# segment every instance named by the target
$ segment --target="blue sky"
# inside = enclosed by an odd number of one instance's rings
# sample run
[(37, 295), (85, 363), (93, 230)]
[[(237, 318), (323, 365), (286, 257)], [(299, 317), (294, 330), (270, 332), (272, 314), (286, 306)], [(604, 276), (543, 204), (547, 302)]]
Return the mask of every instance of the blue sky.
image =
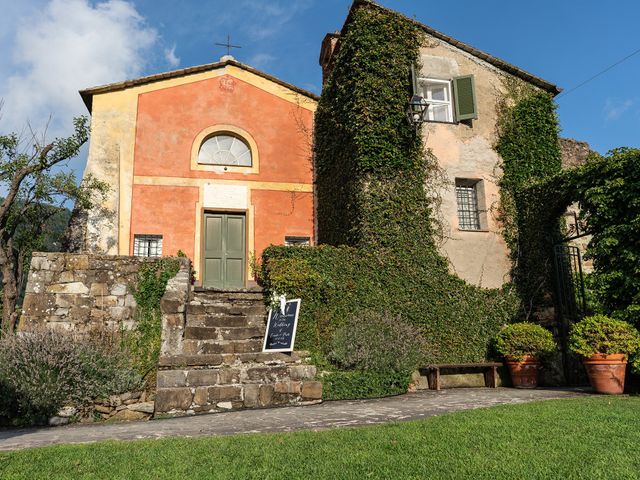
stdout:
[[(223, 42), (229, 33), (233, 43), (242, 45), (242, 49), (232, 52), (238, 59), (299, 86), (320, 93), (321, 73), (318, 61), (320, 42), (326, 33), (341, 28), (351, 0), (208, 0), (112, 0), (102, 1), (78, 0), (0, 0), (0, 95), (5, 101), (0, 131), (19, 130), (28, 119), (38, 129), (51, 113), (50, 134), (67, 134), (72, 115), (86, 112), (76, 91), (81, 88), (163, 71), (216, 61), (225, 51), (214, 42)], [(640, 47), (640, 29), (636, 26), (640, 13), (640, 1), (620, 0), (607, 5), (593, 0), (519, 2), (503, 0), (462, 0), (454, 9), (444, 3), (409, 0), (380, 0), (383, 5), (401, 12), (471, 45), (510, 62), (568, 90)], [(640, 146), (640, 94), (636, 87), (640, 82), (640, 53), (584, 86), (558, 99), (563, 135), (587, 141), (601, 153), (618, 146)], [(74, 166), (79, 169), (84, 159), (79, 159)]]

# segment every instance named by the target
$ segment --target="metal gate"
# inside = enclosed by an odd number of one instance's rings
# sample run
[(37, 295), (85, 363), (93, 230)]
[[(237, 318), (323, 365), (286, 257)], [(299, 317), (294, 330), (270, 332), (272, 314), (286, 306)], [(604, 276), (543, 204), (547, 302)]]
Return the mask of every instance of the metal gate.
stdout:
[(578, 359), (568, 353), (568, 337), (571, 326), (586, 315), (587, 309), (581, 253), (578, 247), (565, 244), (560, 244), (554, 246), (554, 262), (556, 278), (557, 300), (561, 347), (564, 373), (568, 383), (573, 384), (582, 383), (584, 379), (584, 374)]
[(561, 244), (554, 247), (555, 270), (556, 276), (556, 283), (558, 291), (558, 305), (560, 310), (560, 314), (574, 321), (579, 321), (586, 313), (586, 303), (584, 279), (580, 249), (575, 246)]

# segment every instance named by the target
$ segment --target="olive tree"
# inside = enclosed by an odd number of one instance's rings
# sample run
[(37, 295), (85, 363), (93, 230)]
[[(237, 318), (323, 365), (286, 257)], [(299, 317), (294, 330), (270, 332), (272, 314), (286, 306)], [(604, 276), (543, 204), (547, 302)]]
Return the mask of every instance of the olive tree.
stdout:
[(74, 133), (67, 138), (57, 138), (50, 142), (32, 132), (27, 136), (20, 136), (15, 133), (0, 134), (0, 211), (0, 272), (2, 276), (2, 332), (14, 332), (18, 317), (16, 307), (30, 252), (39, 245), (45, 235), (51, 219), (66, 205), (74, 201), (79, 208), (90, 208), (109, 189), (106, 184), (89, 176), (79, 185), (73, 172), (66, 161), (78, 155), (80, 148), (87, 142), (89, 133), (87, 117), (76, 117), (74, 121)]

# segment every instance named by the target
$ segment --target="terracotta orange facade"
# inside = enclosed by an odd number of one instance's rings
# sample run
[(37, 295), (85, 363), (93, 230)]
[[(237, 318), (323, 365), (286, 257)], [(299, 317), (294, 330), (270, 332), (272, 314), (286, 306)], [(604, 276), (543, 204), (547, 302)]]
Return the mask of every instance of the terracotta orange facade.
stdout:
[[(213, 235), (204, 223), (206, 214), (225, 214), (243, 217), (244, 241), (244, 285), (252, 283), (249, 260), (252, 255), (259, 257), (269, 244), (284, 244), (287, 236), (314, 244), (314, 212), (311, 138), (316, 97), (228, 59), (196, 74), (176, 72), (166, 79), (160, 76), (81, 92), (93, 113), (92, 136), (87, 172), (105, 178), (106, 162), (99, 163), (114, 142), (119, 146), (117, 181), (112, 175), (108, 180), (117, 191), (117, 198), (107, 199), (106, 203), (117, 207), (117, 237), (105, 249), (105, 253), (138, 254), (134, 246), (142, 237), (162, 238), (161, 254), (167, 257), (181, 251), (194, 261), (198, 282), (202, 281), (205, 257), (205, 235)], [(214, 137), (220, 138), (219, 145), (236, 138), (250, 153), (250, 164), (204, 163), (199, 155), (203, 144)], [(118, 126), (101, 119), (117, 114), (119, 119), (127, 118), (126, 109), (134, 114), (134, 121)], [(107, 235), (108, 220), (103, 220), (100, 237)], [(231, 155), (223, 151), (220, 158)]]

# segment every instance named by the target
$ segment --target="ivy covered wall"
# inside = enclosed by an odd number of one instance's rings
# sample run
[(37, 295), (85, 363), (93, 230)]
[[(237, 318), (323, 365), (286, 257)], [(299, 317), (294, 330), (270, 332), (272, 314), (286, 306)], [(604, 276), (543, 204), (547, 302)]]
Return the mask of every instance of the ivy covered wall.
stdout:
[(421, 136), (407, 123), (404, 112), (411, 91), (410, 68), (416, 62), (423, 36), (414, 23), (394, 13), (364, 4), (355, 10), (341, 38), (333, 69), (324, 88), (316, 116), (315, 146), (318, 204), (318, 239), (324, 245), (314, 248), (271, 247), (265, 253), (263, 260), (265, 286), (268, 290), (303, 298), (297, 345), (326, 355), (333, 332), (345, 321), (363, 312), (377, 311), (395, 315), (420, 329), (427, 343), (427, 362), (473, 362), (487, 358), (491, 339), (501, 325), (514, 317), (518, 303), (510, 291), (482, 289), (468, 284), (448, 271), (448, 261), (440, 255), (435, 245), (432, 207), (425, 187), (435, 159), (423, 149)]
[(562, 169), (560, 148), (558, 139), (559, 129), (555, 103), (550, 94), (520, 88), (511, 83), (510, 90), (501, 107), (498, 128), (500, 136), (495, 149), (501, 156), (503, 173), (499, 183), (501, 191), (501, 218), (504, 236), (510, 251), (513, 266), (511, 276), (522, 303), (522, 315), (528, 318), (539, 305), (553, 304), (553, 245), (561, 239), (560, 217), (567, 205), (564, 199), (558, 202), (552, 201), (553, 192), (539, 192), (531, 187), (537, 183), (542, 183), (560, 173)]

